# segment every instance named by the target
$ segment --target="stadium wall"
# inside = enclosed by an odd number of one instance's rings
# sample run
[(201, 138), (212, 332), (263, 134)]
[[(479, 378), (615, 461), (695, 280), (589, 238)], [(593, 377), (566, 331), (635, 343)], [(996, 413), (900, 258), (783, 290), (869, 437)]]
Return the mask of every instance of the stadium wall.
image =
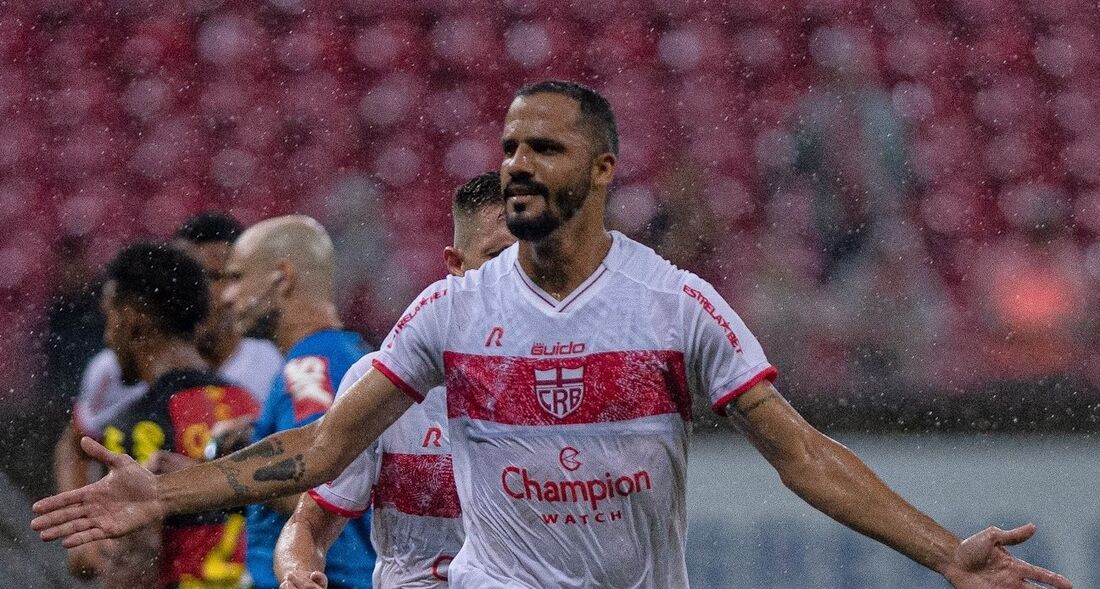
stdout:
[[(1066, 575), (1079, 587), (1100, 587), (1100, 470), (1097, 466), (1100, 444), (1095, 438), (1080, 436), (839, 436), (839, 440), (858, 453), (894, 489), (961, 537), (993, 524), (1005, 528), (1033, 521), (1040, 527), (1037, 536), (1011, 552)], [(688, 510), (689, 514), (688, 559), (693, 589), (742, 588), (858, 588), (949, 587), (945, 581), (908, 559), (829, 520), (785, 489), (772, 469), (744, 439), (711, 434), (694, 439), (689, 466)]]

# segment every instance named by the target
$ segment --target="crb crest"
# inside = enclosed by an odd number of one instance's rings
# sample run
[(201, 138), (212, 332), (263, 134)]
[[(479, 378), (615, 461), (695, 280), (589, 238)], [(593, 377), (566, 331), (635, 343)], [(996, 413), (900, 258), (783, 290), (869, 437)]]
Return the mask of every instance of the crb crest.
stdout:
[(541, 407), (548, 413), (559, 419), (563, 418), (574, 412), (581, 404), (584, 394), (584, 366), (576, 368), (567, 368), (559, 367), (547, 370), (535, 370), (535, 393)]

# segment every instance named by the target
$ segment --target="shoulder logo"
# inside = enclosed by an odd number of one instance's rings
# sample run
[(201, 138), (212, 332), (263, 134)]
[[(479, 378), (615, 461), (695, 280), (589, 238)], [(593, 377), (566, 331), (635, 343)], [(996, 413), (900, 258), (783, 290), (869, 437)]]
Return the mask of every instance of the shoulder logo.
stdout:
[(499, 326), (494, 326), (490, 332), (485, 342), (485, 347), (489, 347), (493, 346), (498, 347), (502, 347), (502, 338), (504, 334), (503, 328)]
[(570, 368), (558, 367), (547, 370), (534, 369), (535, 377), (535, 393), (541, 407), (548, 413), (556, 418), (561, 419), (574, 412), (581, 404), (584, 394), (584, 365), (577, 368)]
[(682, 291), (700, 304), (703, 309), (711, 318), (724, 332), (726, 338), (737, 353), (743, 353), (739, 339), (728, 320), (724, 317), (709, 299), (699, 290), (685, 284)]
[(295, 420), (298, 421), (312, 414), (326, 411), (332, 403), (334, 399), (333, 389), (329, 375), (327, 358), (320, 356), (304, 356), (288, 360), (283, 369), (283, 374), (287, 390), (292, 400)]
[(426, 430), (422, 445), (423, 448), (427, 448), (431, 446), (438, 448), (442, 447), (442, 443), (443, 433), (441, 427), (431, 426)]

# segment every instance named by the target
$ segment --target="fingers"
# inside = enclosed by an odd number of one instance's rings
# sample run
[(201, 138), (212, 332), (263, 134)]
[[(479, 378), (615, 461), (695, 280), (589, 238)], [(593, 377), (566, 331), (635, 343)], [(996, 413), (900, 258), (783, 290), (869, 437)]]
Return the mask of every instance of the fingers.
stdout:
[[(91, 529), (98, 526), (86, 517), (78, 517), (78, 519), (73, 519), (44, 528), (41, 532), (38, 532), (38, 536), (47, 542), (51, 542), (58, 538), (65, 538)], [(70, 544), (66, 541), (64, 544), (67, 549), (84, 543)]]
[(1003, 545), (1014, 545), (1022, 543), (1032, 537), (1036, 531), (1037, 527), (1032, 522), (1011, 530), (1005, 531), (993, 527), (995, 543)]
[(1024, 576), (1026, 579), (1040, 582), (1058, 589), (1072, 589), (1072, 584), (1069, 579), (1046, 569), (1020, 561), (1025, 569)]
[(64, 539), (62, 545), (67, 548), (72, 548), (96, 541), (106, 539), (107, 535), (105, 531), (98, 527), (93, 527), (69, 536)]
[(315, 571), (305, 575), (304, 573), (294, 572), (289, 573), (280, 585), (280, 589), (327, 589), (327, 579), (323, 573)]
[[(38, 501), (32, 505), (32, 511), (40, 516), (71, 505), (78, 504), (82, 502), (84, 498), (84, 489), (82, 488), (58, 494)], [(36, 521), (41, 518), (37, 518), (33, 521)], [(36, 526), (34, 529), (39, 530)]]
[(128, 456), (112, 452), (91, 438), (84, 435), (80, 440), (81, 447), (85, 454), (91, 458), (110, 468), (120, 468), (126, 464)]
[(33, 519), (31, 523), (32, 529), (43, 534), (43, 539), (48, 540), (55, 539), (57, 536), (46, 538), (45, 534), (47, 530), (51, 530), (72, 522), (86, 517), (86, 510), (84, 504), (76, 504), (47, 512)]

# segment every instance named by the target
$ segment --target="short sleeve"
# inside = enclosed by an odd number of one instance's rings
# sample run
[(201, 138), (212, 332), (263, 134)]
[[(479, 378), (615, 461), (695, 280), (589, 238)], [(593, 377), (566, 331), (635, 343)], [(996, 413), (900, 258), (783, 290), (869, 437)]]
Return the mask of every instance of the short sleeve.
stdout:
[(81, 434), (100, 440), (106, 424), (123, 412), (126, 408), (144, 395), (148, 387), (144, 382), (128, 386), (122, 383), (121, 368), (114, 353), (106, 348), (94, 356), (85, 367), (81, 379), (79, 392), (73, 408), (73, 421), (76, 428)]
[(104, 361), (105, 352), (101, 352), (86, 364), (81, 377), (78, 395), (73, 407), (73, 417), (75, 426), (81, 434), (97, 439), (101, 438), (102, 430), (95, 417), (93, 408), (104, 404), (107, 391), (111, 384), (111, 375), (109, 371), (109, 363)]
[(382, 373), (396, 386), (416, 401), (421, 403), (429, 390), (443, 383), (443, 369), (442, 354), (453, 296), (449, 292), (449, 279), (432, 284), (407, 308), (382, 345), (378, 355), (373, 362), (373, 366)]
[(725, 300), (705, 281), (688, 273), (681, 290), (686, 308), (687, 338), (685, 356), (695, 387), (707, 393), (713, 410), (724, 417), (726, 405), (763, 380), (774, 380), (778, 373), (767, 359), (759, 342)]
[(309, 495), (326, 511), (348, 518), (360, 517), (369, 509), (373, 487), (377, 477), (379, 462), (377, 441), (360, 454), (336, 479), (310, 490)]
[[(310, 490), (309, 495), (324, 509), (337, 515), (350, 518), (358, 517), (364, 514), (369, 508), (373, 486), (376, 480), (379, 465), (378, 454), (378, 443), (374, 442), (365, 450), (334, 480)], [(368, 354), (351, 366), (341, 381), (337, 393), (337, 397), (341, 396), (356, 382), (369, 371), (378, 352)]]

